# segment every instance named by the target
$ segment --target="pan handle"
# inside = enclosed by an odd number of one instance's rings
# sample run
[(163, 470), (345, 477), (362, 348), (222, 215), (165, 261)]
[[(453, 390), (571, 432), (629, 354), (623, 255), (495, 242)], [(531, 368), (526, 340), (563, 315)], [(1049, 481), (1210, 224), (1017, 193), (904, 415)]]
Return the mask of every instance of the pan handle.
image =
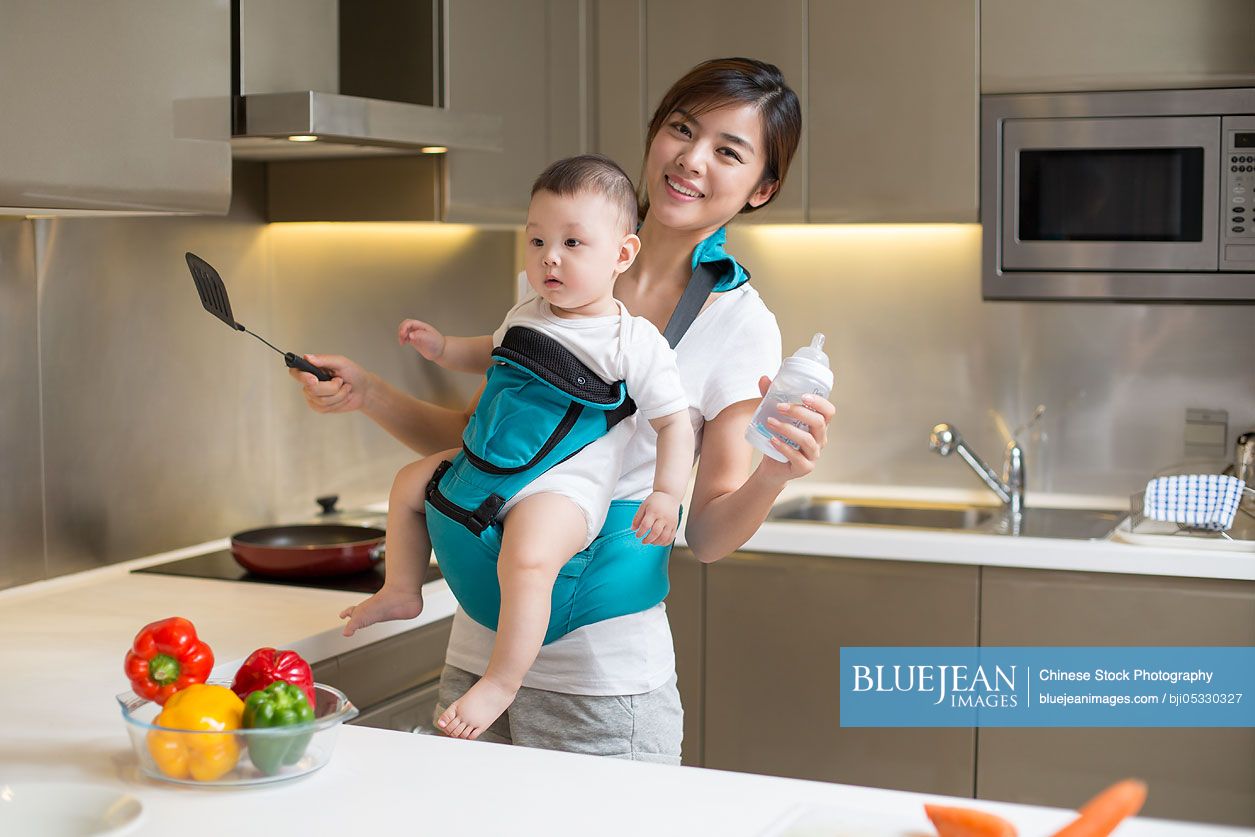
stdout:
[(386, 542), (381, 542), (370, 550), (369, 556), (372, 561), (376, 562), (380, 560), (385, 556), (386, 550)]
[(302, 357), (296, 355), (290, 352), (284, 352), (285, 364), (290, 368), (296, 368), (314, 375), (320, 381), (328, 381), (332, 380), (334, 376), (329, 372), (310, 363)]

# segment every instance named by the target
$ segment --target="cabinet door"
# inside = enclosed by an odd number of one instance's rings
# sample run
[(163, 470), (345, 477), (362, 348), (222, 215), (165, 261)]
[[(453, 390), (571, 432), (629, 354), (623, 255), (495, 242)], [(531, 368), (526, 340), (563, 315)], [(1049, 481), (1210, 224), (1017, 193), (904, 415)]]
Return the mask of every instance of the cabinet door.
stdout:
[(670, 561), (670, 592), (666, 600), (666, 608), (675, 647), (677, 680), (684, 714), (682, 764), (702, 766), (703, 666), (705, 568), (689, 550), (678, 547), (673, 550)]
[(231, 196), (230, 102), (231, 48), (229, 4), (220, 0), (79, 2), (75, 0), (46, 0), (38, 3), (0, 0), (0, 53), (4, 61), (0, 103), (5, 125), (0, 134), (0, 207), (137, 214), (187, 213), (226, 214)]
[(335, 676), (339, 687), (363, 712), (407, 692), (418, 688), (438, 679), (444, 664), (444, 657), (453, 620), (449, 617), (346, 653), (336, 658)]
[(424, 734), (441, 734), (434, 724), (434, 717), (439, 695), (439, 681), (437, 680), (402, 694), (363, 712), (350, 723), (354, 725), (405, 732), (420, 732)]
[[(1162, 728), (1008, 729), (979, 729), (977, 761), (977, 795), (981, 798), (1074, 808), (1107, 784), (1134, 775), (1147, 781), (1151, 790), (1143, 813), (1149, 817), (1255, 826), (1255, 729)], [(981, 598), (981, 644), (1015, 646), (1244, 646), (1255, 645), (1255, 582), (1114, 575), (1093, 573), (984, 568)]]
[(737, 553), (707, 567), (706, 590), (707, 613), (704, 748), (705, 767), (970, 797), (973, 787), (975, 736), (972, 729), (880, 729), (839, 727), (839, 653), (842, 646), (971, 646), (977, 643), (978, 568), (888, 561)]
[(652, 112), (647, 110), (645, 91), (644, 25), (646, 0), (596, 0), (595, 47), (597, 85), (596, 94), (596, 151), (614, 159), (638, 184), (644, 153), (644, 141), (648, 120)]
[[(644, 118), (639, 130), (642, 142), (649, 117), (667, 89), (687, 71), (705, 59), (745, 55), (777, 65), (801, 101), (804, 127), (807, 119), (806, 0), (778, 0), (769, 4), (754, 0), (648, 0), (645, 5)], [(808, 145), (805, 134), (793, 161), (786, 185), (768, 208), (742, 217), (747, 222), (799, 222), (805, 220), (808, 156)], [(635, 161), (620, 161), (634, 177), (640, 172), (640, 158)], [(603, 109), (615, 103), (602, 100)]]
[(446, 0), (445, 11), (447, 38), (445, 107), (472, 112), (499, 114), (503, 119), (504, 152), (450, 151), (445, 159), (444, 219), (448, 221), (524, 224), (532, 182), (550, 161), (591, 150), (591, 20), (587, 0), (546, 0), (542, 3), (505, 0)]
[(809, 220), (813, 222), (976, 222), (978, 218), (978, 165), (977, 0), (879, 0), (827, 0), (810, 4), (809, 39), (809, 137), (811, 146)]
[(999, 0), (984, 3), (981, 9), (981, 89), (983, 93), (1054, 92), (1085, 90), (1119, 90), (1194, 87), (1248, 86), (1255, 83), (1255, 52), (1250, 47), (1255, 30), (1255, 5), (1246, 0), (1105, 0), (1056, 0), (1047, 4), (1034, 0)]

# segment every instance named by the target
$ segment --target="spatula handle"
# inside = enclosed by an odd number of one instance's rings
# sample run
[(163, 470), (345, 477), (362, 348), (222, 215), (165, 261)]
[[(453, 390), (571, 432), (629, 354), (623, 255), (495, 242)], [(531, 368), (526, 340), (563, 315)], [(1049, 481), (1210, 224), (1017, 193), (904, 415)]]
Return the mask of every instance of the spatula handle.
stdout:
[(302, 371), (312, 374), (320, 381), (328, 381), (332, 380), (334, 376), (329, 372), (310, 363), (302, 357), (296, 355), (287, 351), (284, 355), (286, 365), (290, 368), (296, 368)]

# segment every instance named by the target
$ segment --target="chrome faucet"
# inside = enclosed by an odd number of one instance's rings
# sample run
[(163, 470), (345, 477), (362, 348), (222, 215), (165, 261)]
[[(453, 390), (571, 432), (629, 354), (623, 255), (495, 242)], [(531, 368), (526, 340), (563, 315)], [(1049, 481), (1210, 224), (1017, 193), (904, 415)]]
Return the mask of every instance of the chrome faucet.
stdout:
[(1018, 521), (1022, 518), (1024, 503), (1025, 469), (1023, 452), (1018, 443), (1013, 439), (1008, 442), (1005, 452), (1002, 479), (968, 447), (955, 427), (947, 423), (940, 423), (933, 428), (930, 435), (930, 449), (945, 457), (956, 451), (1006, 506), (1006, 511), (1012, 521)]

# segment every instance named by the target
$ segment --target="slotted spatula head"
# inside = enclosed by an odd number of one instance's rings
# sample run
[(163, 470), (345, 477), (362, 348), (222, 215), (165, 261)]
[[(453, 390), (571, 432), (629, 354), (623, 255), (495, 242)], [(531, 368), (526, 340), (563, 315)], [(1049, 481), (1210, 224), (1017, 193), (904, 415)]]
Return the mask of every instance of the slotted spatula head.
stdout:
[(315, 366), (304, 358), (291, 352), (285, 352), (246, 328), (234, 320), (224, 283), (216, 269), (195, 254), (187, 252), (185, 257), (203, 305), (206, 310), (235, 330), (249, 333), (270, 348), (284, 357), (287, 366), (312, 374), (320, 381), (327, 382), (333, 380), (333, 374), (328, 370)]
[(245, 330), (233, 318), (230, 302), (222, 279), (214, 267), (191, 252), (186, 252), (185, 257), (204, 308), (232, 328), (238, 330)]

